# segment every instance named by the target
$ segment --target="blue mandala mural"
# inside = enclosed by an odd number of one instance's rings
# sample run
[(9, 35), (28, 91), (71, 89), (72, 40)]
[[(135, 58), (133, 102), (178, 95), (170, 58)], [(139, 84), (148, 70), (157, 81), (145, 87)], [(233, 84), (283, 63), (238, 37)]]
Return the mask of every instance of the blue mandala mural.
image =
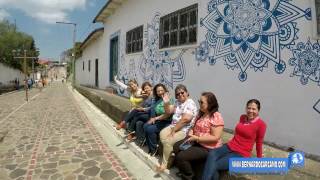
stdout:
[[(121, 54), (120, 63), (121, 64), (119, 69), (118, 76), (119, 80), (123, 82), (124, 84), (128, 84), (129, 80), (132, 79), (128, 76), (129, 74), (127, 68), (124, 66), (123, 66), (125, 63), (125, 59), (123, 54)], [(117, 93), (124, 96), (128, 96), (128, 95), (125, 89), (123, 89), (118, 86), (117, 87)]]
[[(131, 58), (128, 63), (125, 54), (124, 41), (120, 41), (120, 50), (121, 54), (120, 57), (118, 77), (123, 83), (127, 84), (130, 79), (134, 79), (139, 80), (137, 73), (138, 71), (142, 77), (142, 81), (149, 81), (154, 85), (158, 83), (163, 83), (169, 88), (173, 89), (174, 82), (181, 82), (185, 80), (186, 72), (185, 65), (183, 61), (183, 55), (186, 51), (186, 49), (171, 52), (167, 51), (159, 51), (159, 32), (160, 14), (156, 13), (151, 23), (152, 24), (147, 24), (147, 28), (144, 33), (144, 37), (145, 43), (143, 53), (139, 58), (139, 61)], [(125, 90), (118, 87), (117, 92), (121, 95), (128, 96)], [(120, 33), (116, 34), (120, 36)]]
[(319, 53), (320, 51), (320, 47), (319, 43), (316, 43), (312, 44), (309, 39), (307, 43), (303, 43), (301, 42), (297, 44), (297, 47), (292, 49), (293, 55), (294, 57), (289, 60), (289, 64), (294, 67), (293, 74), (292, 72), (291, 77), (296, 76), (300, 77), (300, 80), (301, 84), (306, 85), (309, 81), (310, 80), (314, 82), (317, 82), (320, 87), (320, 57)]
[(319, 113), (320, 115), (320, 98), (315, 104), (313, 107), (313, 109)]
[(206, 41), (203, 42), (199, 44), (201, 45), (197, 48), (196, 49), (196, 53), (195, 51), (196, 59), (199, 61), (198, 66), (200, 62), (204, 61), (208, 58), (209, 52), (209, 48)]
[(168, 51), (159, 51), (159, 33), (160, 15), (161, 14), (157, 13), (150, 24), (147, 25), (147, 29), (144, 34), (144, 37), (146, 37), (146, 40), (144, 49), (144, 53), (142, 57), (139, 65), (140, 73), (144, 80), (145, 81), (149, 81), (153, 83), (153, 84), (162, 83), (171, 88), (173, 88), (174, 82), (180, 82), (184, 80), (186, 75), (184, 62), (183, 61), (183, 54), (187, 51), (184, 49), (177, 53), (172, 53)]
[[(129, 80), (134, 79), (138, 81), (136, 70), (136, 65), (134, 59), (130, 59), (129, 62), (128, 66), (126, 66), (125, 49), (123, 44), (122, 41), (120, 41), (119, 52), (121, 52), (119, 65), (119, 69), (118, 76), (119, 80), (123, 82), (124, 84), (128, 84)], [(123, 96), (128, 96), (128, 94), (125, 89), (123, 89), (117, 86), (117, 93)], [(119, 35), (120, 37), (120, 32)]]
[[(122, 41), (119, 41), (120, 45), (119, 46), (119, 51), (118, 56), (120, 57), (119, 66), (118, 64), (119, 70), (117, 74), (119, 80), (126, 84), (128, 84), (128, 81), (133, 78), (131, 76), (130, 78), (127, 68), (124, 66), (123, 66), (125, 63), (124, 48)], [(128, 96), (128, 94), (125, 89), (120, 88), (119, 86), (115, 86), (117, 93), (118, 94), (124, 96)], [(120, 38), (121, 36), (121, 31), (119, 30), (111, 34), (109, 38), (112, 39), (116, 37)]]
[[(298, 29), (295, 20), (304, 17), (311, 21), (311, 13), (310, 9), (303, 10), (292, 4), (287, 0), (211, 0), (208, 4), (208, 8), (209, 14), (201, 20), (200, 24), (207, 29), (206, 41), (201, 43), (200, 47), (196, 51), (196, 58), (198, 62), (203, 62), (207, 56), (210, 64), (214, 64), (216, 60), (223, 60), (228, 69), (241, 69), (238, 77), (240, 81), (246, 81), (248, 68), (252, 68), (256, 71), (263, 71), (267, 66), (269, 62), (273, 62), (275, 71), (278, 74), (283, 73), (286, 68), (285, 62), (281, 59), (280, 50), (283, 48), (289, 48), (294, 45), (297, 38)], [(210, 51), (207, 53), (206, 48)]]

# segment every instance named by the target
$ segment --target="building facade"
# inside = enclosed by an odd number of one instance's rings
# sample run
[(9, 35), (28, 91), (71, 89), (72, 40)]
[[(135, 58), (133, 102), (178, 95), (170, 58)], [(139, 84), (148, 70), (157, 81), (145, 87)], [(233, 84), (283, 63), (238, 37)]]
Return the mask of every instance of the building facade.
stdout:
[[(319, 126), (320, 122), (320, 46), (318, 39), (316, 2), (312, 0), (227, 0), (137, 0), (133, 1), (109, 0), (93, 21), (104, 23), (104, 32), (92, 45), (84, 49), (82, 58), (83, 62), (94, 58), (83, 56), (95, 54), (99, 55), (99, 89), (111, 86), (117, 88), (114, 84), (112, 79), (115, 74), (125, 83), (134, 78), (140, 83), (148, 81), (154, 84), (163, 83), (172, 91), (177, 84), (185, 84), (188, 88), (193, 99), (198, 99), (202, 91), (211, 91), (216, 94), (225, 123), (226, 128), (233, 129), (238, 121), (241, 114), (245, 113), (245, 103), (252, 98), (260, 99), (262, 106), (260, 114), (267, 124), (266, 140), (284, 146), (293, 147), (315, 155), (320, 155), (320, 147), (315, 139), (320, 136)], [(94, 84), (93, 75), (80, 75), (83, 64), (78, 59), (77, 66), (78, 81)], [(118, 89), (119, 95), (125, 95), (123, 89)]]
[(75, 79), (78, 84), (86, 86), (95, 87), (105, 87), (106, 83), (100, 85), (99, 82), (108, 82), (103, 77), (107, 76), (105, 75), (107, 64), (106, 57), (103, 61), (101, 60), (103, 56), (102, 54), (104, 49), (106, 48), (104, 43), (103, 40), (103, 28), (100, 28), (95, 30), (85, 39), (80, 48), (82, 51), (82, 56), (76, 60), (75, 65), (76, 76)]

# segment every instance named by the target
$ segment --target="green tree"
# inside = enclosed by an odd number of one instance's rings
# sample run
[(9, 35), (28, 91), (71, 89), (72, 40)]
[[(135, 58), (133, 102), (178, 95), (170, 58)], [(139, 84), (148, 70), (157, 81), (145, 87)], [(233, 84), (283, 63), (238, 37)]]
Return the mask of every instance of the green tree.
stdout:
[[(81, 49), (80, 48), (80, 47), (82, 43), (80, 42), (76, 42), (75, 45), (76, 59), (80, 57), (81, 57), (82, 53)], [(66, 54), (71, 60), (73, 52), (73, 48), (69, 48), (71, 49), (67, 49), (65, 53), (66, 53)]]
[[(12, 50), (16, 50), (20, 49), (20, 55), (18, 56), (23, 56), (23, 50), (27, 50), (27, 56), (33, 56), (38, 57), (39, 53), (37, 50), (33, 37), (23, 32), (17, 31), (16, 26), (12, 24), (9, 21), (5, 20), (4, 21), (0, 21), (0, 62), (1, 62), (11, 67), (16, 68), (22, 70), (23, 60), (14, 58), (14, 56), (12, 52)], [(32, 65), (32, 64), (31, 60), (26, 64), (28, 65), (28, 69), (30, 69)], [(35, 67), (38, 66), (37, 59), (35, 61)]]
[[(80, 47), (82, 43), (80, 42), (76, 42), (75, 45), (75, 58), (77, 59), (82, 56), (82, 51)], [(73, 48), (71, 48), (67, 49), (67, 50), (63, 52), (63, 54), (65, 57), (66, 58), (70, 60), (72, 60)], [(72, 75), (72, 64), (71, 62), (73, 61), (69, 61), (67, 64), (67, 71), (68, 77), (71, 73)]]

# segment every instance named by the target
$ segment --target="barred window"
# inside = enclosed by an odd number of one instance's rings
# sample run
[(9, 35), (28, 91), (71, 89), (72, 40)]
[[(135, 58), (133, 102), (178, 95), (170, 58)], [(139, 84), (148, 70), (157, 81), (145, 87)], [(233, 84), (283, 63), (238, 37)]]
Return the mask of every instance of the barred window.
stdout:
[(126, 33), (126, 53), (128, 54), (132, 53), (141, 52), (143, 49), (143, 25), (140, 26), (135, 28), (131, 30)]
[(165, 16), (161, 17), (160, 22), (160, 48), (165, 48), (183, 45), (187, 45), (196, 43), (197, 39), (197, 30), (198, 8), (198, 4), (195, 4), (188, 7), (179, 10)]
[(320, 0), (315, 0), (315, 4), (316, 14), (317, 28), (317, 34), (320, 35)]

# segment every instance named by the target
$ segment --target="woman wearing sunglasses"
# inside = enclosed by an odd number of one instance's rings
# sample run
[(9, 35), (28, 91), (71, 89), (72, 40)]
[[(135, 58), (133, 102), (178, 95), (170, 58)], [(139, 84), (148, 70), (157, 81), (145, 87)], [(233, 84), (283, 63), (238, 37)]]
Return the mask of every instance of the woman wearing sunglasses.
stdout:
[[(209, 150), (223, 146), (221, 137), (223, 132), (224, 121), (221, 115), (218, 111), (219, 106), (215, 95), (211, 92), (202, 92), (201, 96), (199, 101), (200, 109), (193, 127), (188, 133), (188, 135), (185, 139), (178, 142), (174, 144), (175, 164), (178, 168), (180, 172), (179, 175), (184, 179), (201, 179), (201, 174), (197, 171), (202, 171), (201, 167), (202, 167), (207, 157)], [(185, 143), (191, 145), (189, 148), (185, 149), (182, 148)], [(197, 166), (194, 170), (190, 162), (196, 162)]]
[(162, 130), (160, 133), (160, 139), (163, 145), (163, 152), (162, 163), (157, 168), (157, 172), (161, 172), (167, 169), (168, 161), (173, 149), (173, 145), (177, 142), (185, 138), (188, 131), (192, 126), (194, 122), (197, 112), (197, 108), (195, 103), (189, 96), (188, 90), (187, 90), (186, 86), (179, 84), (175, 89), (175, 95), (177, 100), (175, 105), (170, 105), (169, 100), (170, 98), (167, 92), (163, 97), (163, 99), (165, 106), (165, 110), (167, 114), (174, 113), (172, 117), (172, 121), (170, 125)]

